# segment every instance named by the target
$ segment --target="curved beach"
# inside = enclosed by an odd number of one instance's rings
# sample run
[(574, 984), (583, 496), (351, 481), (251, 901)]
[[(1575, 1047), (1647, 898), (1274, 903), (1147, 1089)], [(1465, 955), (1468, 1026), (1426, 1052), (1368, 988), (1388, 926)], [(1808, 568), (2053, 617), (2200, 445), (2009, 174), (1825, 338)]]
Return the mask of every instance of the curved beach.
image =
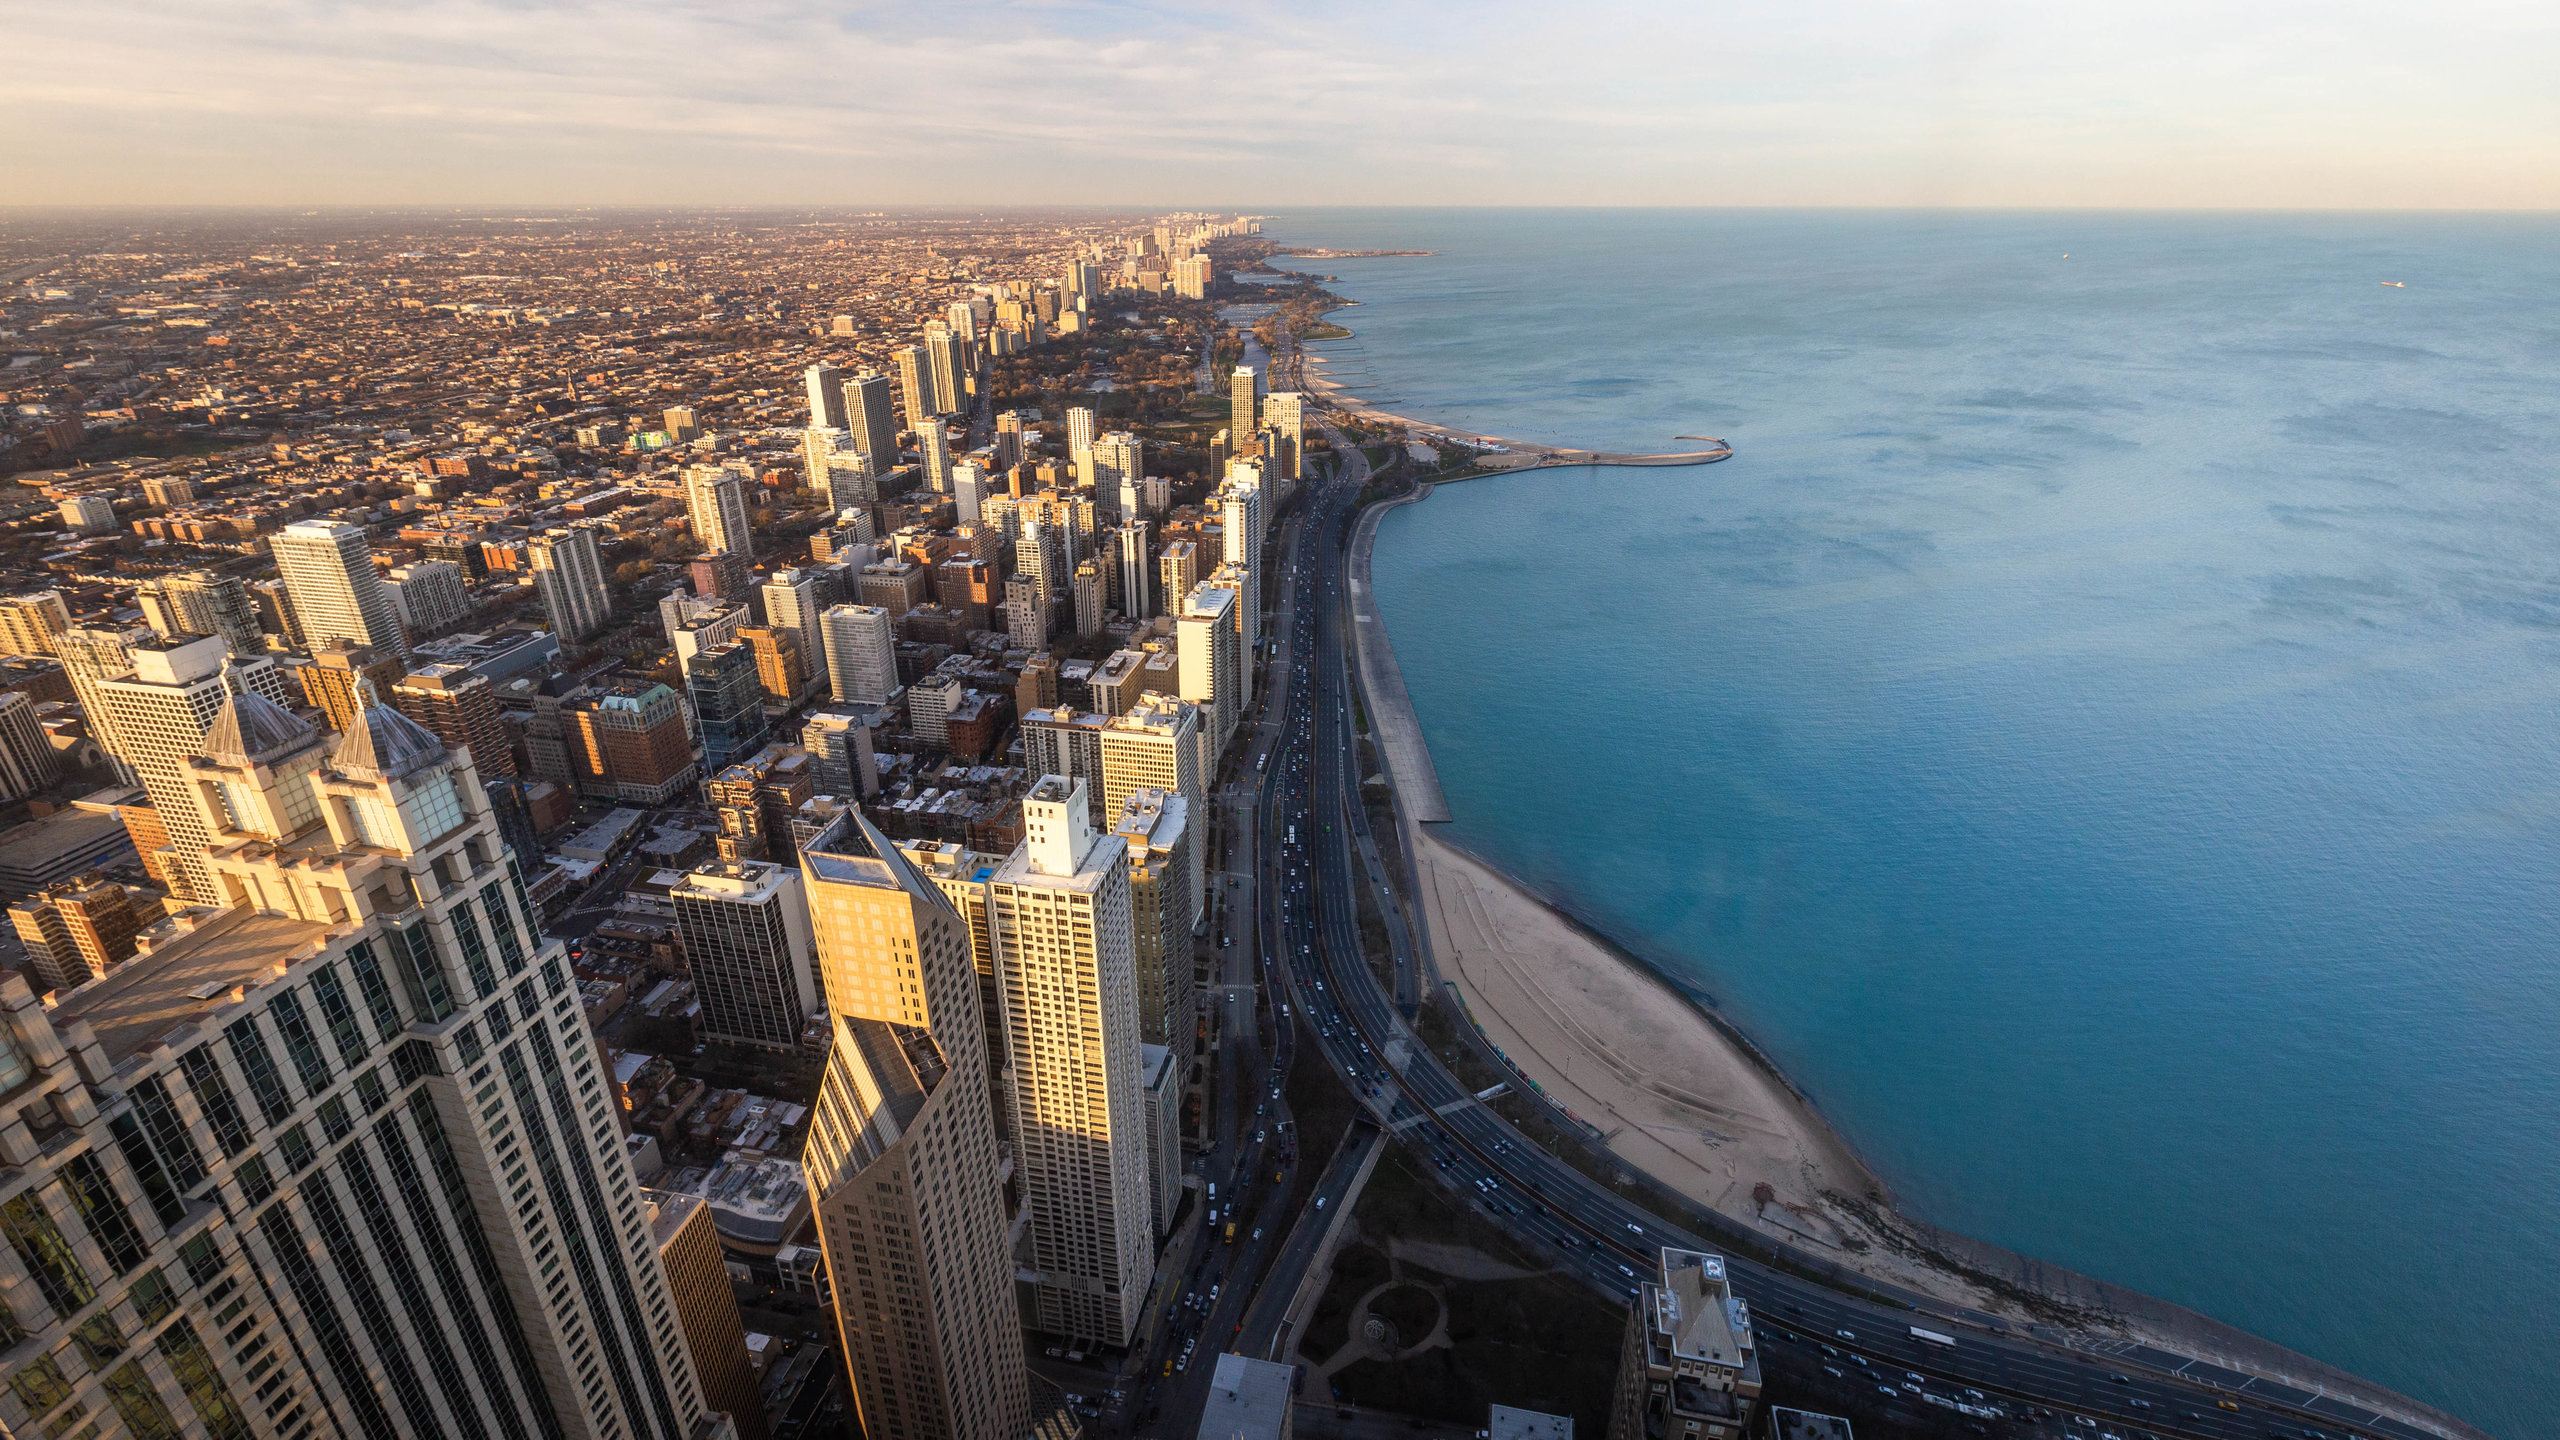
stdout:
[(2483, 1437), (2486, 1432), (2391, 1390), (2185, 1308), (1954, 1233), (1899, 1213), (1888, 1190), (1816, 1109), (1741, 1032), (1678, 989), (1647, 962), (1604, 939), (1557, 904), (1436, 832), (1452, 820), (1373, 592), (1369, 567), (1380, 518), (1389, 510), (1429, 498), (1428, 483), (1409, 496), (1369, 508), (1354, 531), (1350, 569), (1357, 680), (1395, 799), (1399, 838), (1411, 864), (1421, 961), (1522, 1077), (1598, 1134), (1612, 1154), (1686, 1197), (1781, 1244), (1871, 1277), (1983, 1312), (1986, 1320), (2081, 1348), (2128, 1342), (2363, 1404), (2449, 1437)]

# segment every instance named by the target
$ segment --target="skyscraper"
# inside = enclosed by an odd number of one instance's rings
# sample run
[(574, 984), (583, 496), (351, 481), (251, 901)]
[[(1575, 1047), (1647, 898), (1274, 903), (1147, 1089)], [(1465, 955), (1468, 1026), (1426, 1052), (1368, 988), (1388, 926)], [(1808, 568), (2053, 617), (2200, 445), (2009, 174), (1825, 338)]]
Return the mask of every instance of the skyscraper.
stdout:
[(319, 647), (308, 663), (293, 667), (308, 703), (322, 711), (330, 727), (343, 731), (351, 726), (363, 702), (360, 692), (363, 683), (370, 681), (378, 694), (386, 694), (408, 671), (403, 658), (395, 653), (338, 640)]
[(43, 590), (0, 599), (0, 653), (31, 656), (53, 653), (53, 639), (70, 628), (70, 614), (58, 591)]
[(939, 409), (939, 395), (934, 382), (933, 362), (923, 344), (911, 344), (892, 351), (892, 360), (908, 430), (920, 431), (944, 412)]
[(826, 661), (832, 697), (839, 702), (886, 704), (898, 689), (893, 618), (882, 606), (848, 604), (831, 607), (822, 618)]
[(130, 652), (151, 639), (152, 631), (139, 627), (121, 628), (69, 627), (51, 635), (52, 651), (62, 665), (93, 736), (112, 759), (122, 779), (135, 780), (137, 776), (114, 717), (105, 702), (102, 682), (130, 671)]
[(461, 567), (451, 561), (430, 560), (393, 568), (382, 582), (405, 632), (414, 639), (432, 638), (459, 627), (471, 612), (471, 602)]
[(384, 590), (365, 532), (357, 526), (331, 521), (300, 521), (286, 526), (270, 538), (271, 551), (290, 596), (307, 644), (315, 648), (340, 638), (408, 656), (408, 645), (390, 595)]
[[(1200, 708), (1164, 694), (1145, 694), (1125, 713), (1113, 717), (1102, 731), (1103, 815), (1116, 817), (1124, 811), (1131, 796), (1144, 789), (1159, 789), (1185, 799), (1185, 815), (1196, 825), (1205, 826), (1211, 764)], [(1205, 896), (1206, 844), (1188, 846), (1188, 859), (1192, 874), (1190, 893), (1196, 898)]]
[(709, 1203), (702, 1195), (642, 1190), (652, 1237), (665, 1273), (680, 1329), (708, 1407), (728, 1414), (740, 1440), (764, 1440), (768, 1433), (755, 1369), (746, 1348), (744, 1326)]
[(1130, 517), (1114, 535), (1116, 562), (1119, 566), (1123, 612), (1132, 620), (1147, 620), (1155, 615), (1156, 574), (1149, 541), (1150, 522), (1143, 518)]
[(748, 646), (754, 657), (770, 714), (781, 715), (805, 697), (809, 688), (809, 671), (791, 631), (765, 626), (742, 626), (736, 633), (738, 640)]
[(1036, 583), (1028, 577), (1019, 574), (1008, 577), (1005, 583), (1004, 620), (1008, 639), (1017, 648), (1039, 651), (1048, 645), (1048, 607), (1040, 600)]
[(1299, 392), (1274, 391), (1264, 396), (1262, 420), (1265, 426), (1277, 430), (1283, 443), (1283, 455), (1264, 458), (1279, 461), (1278, 478), (1295, 481), (1303, 478), (1304, 414), (1304, 395)]
[(822, 363), (809, 365), (804, 372), (804, 384), (810, 411), (809, 427), (819, 429), (845, 430), (849, 428), (843, 374), (837, 367)]
[[(397, 713), (376, 705), (337, 746), (263, 698), (225, 693), (188, 787), (186, 831), (213, 841), (189, 858), (234, 904), (47, 1011), (15, 976), (0, 980), (0, 1062), (13, 1087), (39, 1077), (77, 1134), (31, 1157), (40, 1177), (14, 1203), (12, 1231), (31, 1272), (11, 1300), (24, 1339), (8, 1368), (15, 1430), (100, 1426), (117, 1435), (400, 1436), (466, 1433), (582, 1440), (700, 1440), (708, 1416), (622, 1148), (620, 1129), (558, 944), (543, 941), (469, 769)], [(78, 1024), (117, 1083), (75, 1062), (65, 1037)], [(157, 1335), (127, 1349), (138, 1323)]]
[(266, 651), (256, 605), (242, 578), (205, 570), (180, 572), (139, 583), (136, 588), (136, 600), (153, 630), (166, 638), (182, 635), (220, 635), (237, 655), (256, 656)]
[(1193, 588), (1176, 623), (1182, 698), (1201, 706), (1213, 754), (1222, 754), (1227, 748), (1240, 717), (1238, 673), (1239, 664), (1236, 607), (1239, 601), (1236, 591), (1205, 583)]
[(893, 410), (891, 382), (888, 377), (866, 370), (843, 383), (846, 427), (850, 430), (854, 449), (868, 460), (873, 476), (885, 474), (895, 468), (899, 453), (896, 439), (899, 428)]
[(1238, 365), (1230, 377), (1230, 418), (1229, 434), (1234, 444), (1244, 445), (1257, 429), (1258, 373), (1250, 366)]
[(1029, 1429), (1032, 1404), (1003, 1205), (994, 1180), (999, 1160), (979, 987), (966, 924), (945, 899), (855, 809), (804, 848), (802, 859), (833, 1045), (803, 1154), (837, 1319), (864, 1434), (927, 1440), (1013, 1439)]
[(946, 323), (951, 332), (957, 335), (966, 343), (974, 346), (978, 340), (977, 309), (971, 300), (953, 300), (946, 307)]
[(1014, 569), (1016, 577), (1030, 580), (1035, 588), (1036, 597), (1045, 606), (1067, 596), (1070, 574), (1060, 527), (1031, 519), (1025, 523), (1015, 545)]
[(703, 1034), (711, 1040), (788, 1052), (796, 1050), (807, 1019), (819, 1009), (809, 917), (798, 869), (748, 859), (699, 865), (669, 892), (702, 1015)]
[(1133, 1334), (1153, 1273), (1151, 1167), (1141, 1079), (1128, 847), (1095, 832), (1081, 783), (1048, 775), (1021, 801), (1026, 838), (989, 879), (989, 915), (1008, 1025), (1017, 1172), (1021, 1178), (1034, 1324), (1043, 1331), (1125, 1345)]
[(982, 504), (991, 492), (990, 478), (984, 468), (972, 461), (960, 461), (951, 467), (951, 489), (955, 500), (956, 518), (962, 524), (975, 524), (980, 520)]
[(585, 688), (560, 703), (558, 709), (567, 766), (581, 794), (643, 806), (665, 804), (691, 785), (696, 773), (681, 700), (663, 684), (645, 683)]
[(1175, 791), (1152, 786), (1133, 790), (1116, 815), (1111, 834), (1128, 845), (1131, 874), (1140, 1032), (1146, 1043), (1168, 1046), (1186, 1071), (1193, 1057), (1197, 1015), (1190, 957), (1193, 927), (1203, 898), (1196, 892), (1189, 851), (1194, 842), (1189, 801)]
[[(23, 897), (9, 907), (10, 918), (25, 946), (31, 969), (45, 990), (66, 991), (104, 974), (136, 953), (135, 935), (144, 927), (124, 887), (94, 872), (86, 877), (58, 882), (36, 894)], [(161, 917), (155, 906), (151, 919)]]
[(1095, 413), (1090, 407), (1068, 407), (1066, 414), (1068, 459), (1081, 476), (1089, 465), (1089, 456), (1096, 439)]
[(958, 414), (968, 410), (970, 402), (968, 384), (973, 371), (966, 342), (944, 322), (929, 322), (925, 327), (924, 346), (930, 362), (939, 414)]
[(436, 737), (450, 753), (468, 749), (473, 768), (484, 780), (513, 779), (518, 773), (493, 689), (487, 678), (465, 664), (435, 663), (412, 672), (390, 687), (386, 698), (407, 717)]
[(0, 691), (0, 802), (26, 799), (53, 783), (61, 769), (59, 760), (35, 714), (35, 703), (24, 691)]
[(1108, 505), (1116, 507), (1124, 520), (1134, 513), (1138, 502), (1130, 497), (1142, 497), (1145, 474), (1143, 442), (1131, 432), (1117, 431), (1101, 435), (1091, 446), (1092, 483), (1098, 498)]
[(801, 733), (801, 742), (814, 763), (813, 785), (818, 793), (853, 801), (866, 800), (877, 793), (879, 786), (875, 750), (867, 721), (859, 711), (822, 707), (810, 711)]
[(948, 493), (951, 487), (951, 460), (948, 439), (940, 421), (937, 417), (930, 420), (918, 429), (918, 445), (923, 484), (934, 493)]
[[(199, 779), (191, 762), (215, 742), (206, 732), (232, 692), (225, 682), (226, 667), (233, 671), (242, 687), (272, 692), (277, 688), (271, 660), (236, 661), (218, 636), (161, 641), (155, 637), (136, 644), (127, 657), (130, 668), (122, 675), (100, 681), (99, 691), (120, 743), (170, 837), (172, 846), (165, 857), (173, 892), (186, 901), (216, 905), (230, 903), (204, 870), (203, 855), (212, 840), (199, 804)], [(271, 693), (259, 697), (264, 708), (275, 709)]]
[(751, 517), (745, 498), (743, 477), (722, 467), (696, 465), (687, 469), (684, 483), (689, 519), (694, 535), (706, 550), (753, 556)]
[(1189, 540), (1175, 540), (1166, 544), (1159, 555), (1158, 609), (1167, 614), (1178, 610), (1203, 576), (1195, 544)]
[(766, 742), (770, 729), (754, 650), (734, 638), (700, 648), (680, 661), (703, 750), (702, 767), (713, 775), (743, 757), (757, 752)]
[(609, 591), (593, 524), (584, 522), (549, 529), (527, 540), (527, 555), (553, 631), (563, 642), (577, 643), (602, 631), (610, 621)]
[(1262, 467), (1254, 462), (1237, 462), (1220, 488), (1223, 512), (1222, 538), (1224, 564), (1237, 568), (1243, 604), (1238, 616), (1247, 651), (1259, 639), (1260, 603), (1259, 577), (1265, 534), (1268, 496), (1262, 481)]
[(804, 692), (787, 697), (795, 701), (805, 697), (805, 687), (827, 679), (827, 659), (820, 617), (829, 600), (820, 570), (804, 567), (775, 571), (761, 590), (767, 626), (790, 634), (804, 669)]
[(1191, 933), (1200, 898), (1194, 893), (1188, 802), (1173, 792), (1148, 787), (1132, 793), (1113, 825), (1112, 837), (1128, 845), (1139, 1031), (1144, 1044), (1166, 1050), (1174, 1081), (1155, 1121), (1151, 1195), (1157, 1234), (1167, 1233), (1179, 1196), (1179, 1097), (1195, 1053), (1199, 1019)]
[(1763, 1382), (1749, 1307), (1733, 1292), (1720, 1255), (1663, 1246), (1657, 1268), (1649, 1269), (1631, 1306), (1611, 1409), (1610, 1436), (1693, 1435), (1702, 1440), (1738, 1440), (1748, 1433)]
[(1106, 619), (1106, 584), (1102, 567), (1096, 560), (1086, 559), (1076, 567), (1072, 580), (1072, 608), (1075, 631), (1078, 636), (1088, 638), (1101, 632)]

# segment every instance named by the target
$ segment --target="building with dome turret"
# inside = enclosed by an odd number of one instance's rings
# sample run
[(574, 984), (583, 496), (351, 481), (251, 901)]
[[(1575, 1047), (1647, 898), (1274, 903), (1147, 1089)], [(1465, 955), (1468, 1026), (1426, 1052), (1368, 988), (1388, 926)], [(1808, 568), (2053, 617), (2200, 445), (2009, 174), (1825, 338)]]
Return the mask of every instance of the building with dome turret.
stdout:
[(471, 760), (363, 688), (344, 735), (321, 731), (182, 647), (138, 654), (128, 716), (160, 726), (184, 758), (156, 762), (152, 792), (199, 905), (138, 936), (133, 958), (45, 1004), (15, 975), (0, 977), (0, 1325), (0, 1434), (248, 1437), (477, 1435), (595, 1440), (718, 1440), (736, 1432), (703, 1398), (564, 955), (542, 936)]

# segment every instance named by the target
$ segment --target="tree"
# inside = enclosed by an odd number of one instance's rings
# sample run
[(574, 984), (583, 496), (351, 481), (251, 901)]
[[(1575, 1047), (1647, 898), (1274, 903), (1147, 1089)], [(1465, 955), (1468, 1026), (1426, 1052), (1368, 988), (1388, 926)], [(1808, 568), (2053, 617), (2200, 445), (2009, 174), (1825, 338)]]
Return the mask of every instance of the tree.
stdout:
[(626, 562), (617, 567), (614, 576), (617, 583), (628, 585), (635, 583), (649, 574), (654, 568), (653, 562), (646, 560), (636, 560)]

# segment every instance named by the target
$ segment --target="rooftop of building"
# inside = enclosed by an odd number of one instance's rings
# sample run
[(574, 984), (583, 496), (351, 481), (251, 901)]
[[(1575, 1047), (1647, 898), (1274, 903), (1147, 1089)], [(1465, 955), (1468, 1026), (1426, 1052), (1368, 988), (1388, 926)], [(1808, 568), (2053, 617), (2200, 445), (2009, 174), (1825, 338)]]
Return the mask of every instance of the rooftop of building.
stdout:
[(1842, 1417), (1781, 1407), (1771, 1407), (1768, 1413), (1773, 1440), (1854, 1440), (1850, 1422)]
[(767, 862), (746, 860), (721, 860), (698, 865), (670, 890), (672, 897), (722, 901), (763, 898), (786, 887), (786, 867)]
[(1294, 1381), (1293, 1367), (1229, 1352), (1218, 1354), (1198, 1434), (1201, 1440), (1278, 1440), (1289, 1433)]
[(1749, 1361), (1752, 1344), (1747, 1307), (1731, 1290), (1721, 1256), (1666, 1247), (1662, 1252), (1661, 1282), (1652, 1290), (1652, 1332), (1665, 1341), (1674, 1359), (1739, 1369)]
[(703, 1210), (707, 1202), (700, 1195), (642, 1187), (640, 1193), (649, 1213), (652, 1244), (662, 1251), (693, 1215)]
[(1490, 1406), (1486, 1434), (1489, 1440), (1572, 1440), (1574, 1422), (1568, 1417), (1496, 1404)]
[(231, 990), (282, 974), (287, 964), (317, 950), (333, 930), (331, 926), (260, 912), (243, 905), (189, 923), (181, 916), (139, 937), (148, 947), (102, 976), (60, 996), (53, 1018), (57, 1026), (86, 1020), (112, 1063), (138, 1051), (185, 1022), (226, 1001)]

